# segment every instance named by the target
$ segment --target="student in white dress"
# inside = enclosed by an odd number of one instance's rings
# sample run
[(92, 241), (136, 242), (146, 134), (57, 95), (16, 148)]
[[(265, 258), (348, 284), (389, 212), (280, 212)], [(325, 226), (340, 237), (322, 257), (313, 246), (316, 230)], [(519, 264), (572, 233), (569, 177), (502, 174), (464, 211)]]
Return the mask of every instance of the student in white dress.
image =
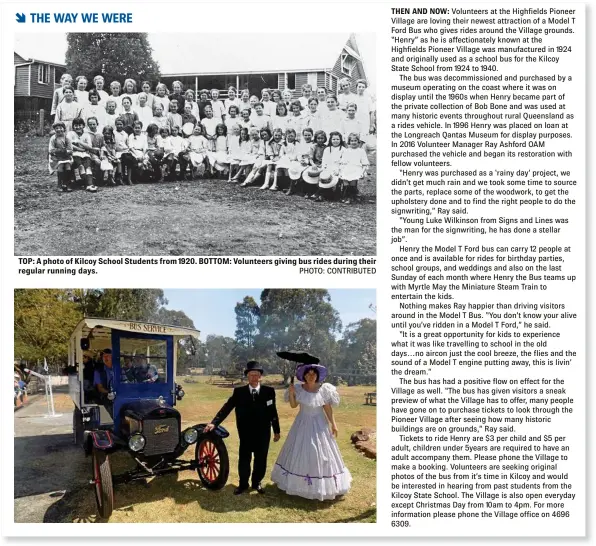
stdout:
[(63, 91), (65, 86), (72, 87), (72, 76), (66, 73), (61, 76), (60, 81), (61, 87), (59, 87), (54, 91), (51, 112), (52, 117), (56, 114), (56, 110), (58, 106), (61, 102), (64, 96)]
[(326, 367), (315, 364), (303, 364), (296, 369), (296, 377), (303, 384), (291, 385), (283, 397), (292, 408), (300, 408), (272, 471), (272, 480), (282, 490), (288, 494), (316, 500), (331, 500), (347, 493), (351, 485), (352, 477), (343, 460), (336, 440), (338, 429), (332, 408), (338, 406), (340, 399), (336, 389), (333, 385), (323, 382), (327, 374)]
[(105, 82), (105, 78), (101, 75), (96, 75), (93, 80), (94, 85), (95, 89), (99, 95), (100, 98), (99, 103), (105, 107), (107, 101), (109, 97), (108, 93), (104, 90)]
[(301, 105), (303, 110), (305, 110), (308, 106), (309, 99), (311, 98), (312, 94), (312, 85), (307, 83), (308, 84), (303, 84), (301, 88), (302, 94), (302, 96), (298, 99)]
[(89, 82), (85, 76), (77, 76), (76, 80), (75, 99), (81, 108), (85, 108), (89, 104), (87, 87)]
[(349, 134), (347, 140), (347, 147), (344, 151), (340, 160), (340, 166), (339, 177), (344, 181), (343, 188), (342, 202), (348, 204), (354, 203), (358, 197), (358, 182), (366, 176), (369, 166), (369, 161), (365, 150), (361, 143), (359, 135), (355, 132)]
[(364, 135), (365, 136), (376, 131), (375, 122), (375, 113), (373, 101), (367, 89), (368, 85), (365, 79), (358, 79), (356, 85), (356, 94), (351, 97), (353, 103), (357, 104), (357, 112), (356, 116), (362, 123)]

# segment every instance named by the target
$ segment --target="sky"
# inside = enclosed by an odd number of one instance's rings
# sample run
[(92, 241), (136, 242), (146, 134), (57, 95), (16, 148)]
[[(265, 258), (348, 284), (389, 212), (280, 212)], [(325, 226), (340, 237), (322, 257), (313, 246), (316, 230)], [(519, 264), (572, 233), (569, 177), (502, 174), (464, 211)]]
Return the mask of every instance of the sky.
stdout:
[[(237, 302), (241, 302), (245, 296), (252, 296), (258, 304), (262, 289), (164, 289), (164, 293), (169, 302), (166, 308), (174, 310), (183, 310), (193, 321), (195, 326), (201, 333), (201, 339), (205, 340), (209, 334), (214, 334), (234, 337), (236, 325), (234, 309)], [(376, 305), (376, 291), (372, 289), (329, 289), (332, 304), (339, 313), (344, 327), (363, 318), (376, 319), (376, 313), (369, 308), (370, 303)]]
[[(27, 58), (35, 58), (44, 61), (65, 64), (65, 54), (67, 45), (65, 33), (39, 33), (33, 34), (16, 33), (15, 38), (15, 51), (20, 55)], [(366, 74), (373, 92), (375, 88), (376, 74), (375, 38), (374, 34), (356, 34), (356, 39), (365, 67)], [(149, 40), (155, 50), (154, 57), (160, 64), (163, 72), (167, 74), (168, 52), (163, 45), (172, 40), (172, 35), (167, 33), (154, 34), (149, 32)], [(181, 40), (181, 36), (177, 35), (176, 44)], [(178, 54), (176, 49), (172, 54)]]

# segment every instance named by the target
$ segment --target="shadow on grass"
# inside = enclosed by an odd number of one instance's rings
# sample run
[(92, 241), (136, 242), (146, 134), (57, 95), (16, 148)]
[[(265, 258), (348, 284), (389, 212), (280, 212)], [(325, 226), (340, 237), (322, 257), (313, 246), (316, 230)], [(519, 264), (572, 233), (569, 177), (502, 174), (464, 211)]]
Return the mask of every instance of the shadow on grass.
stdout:
[[(344, 442), (346, 463), (350, 469), (370, 475), (371, 483), (361, 480), (345, 498), (334, 501), (314, 501), (288, 495), (266, 480), (264, 496), (253, 491), (237, 496), (232, 495), (237, 479), (233, 470), (237, 462), (237, 440), (234, 432), (228, 446), (232, 469), (229, 483), (218, 492), (205, 489), (195, 472), (186, 471), (141, 482), (118, 485), (115, 489), (115, 513), (112, 520), (122, 522), (249, 522), (254, 521), (299, 522), (308, 520), (309, 514), (313, 522), (370, 523), (375, 519), (374, 497), (367, 498), (367, 492), (374, 487), (374, 465), (357, 455), (353, 457), (346, 437)], [(38, 411), (28, 419), (14, 418), (19, 427), (26, 427), (27, 436), (15, 437), (15, 510), (18, 503), (23, 522), (31, 514), (31, 522), (105, 522), (97, 514), (93, 490), (89, 484), (91, 476), (91, 460), (85, 456), (83, 451), (72, 443), (70, 414), (55, 420), (44, 419), (41, 414), (46, 406), (41, 402), (37, 405)], [(226, 398), (221, 389), (207, 390), (208, 385), (201, 384), (190, 388), (185, 399), (187, 404), (209, 392), (218, 393), (217, 398), (208, 402), (209, 411), (214, 411)], [(361, 389), (356, 389), (353, 395), (343, 397), (346, 402), (352, 400), (354, 404), (344, 404), (337, 419), (345, 418), (351, 424), (363, 409), (360, 405)], [(111, 455), (114, 476), (134, 467), (135, 463), (128, 453), (123, 451)], [(195, 422), (205, 422), (204, 416), (197, 416), (196, 404), (187, 408), (184, 414)], [(280, 406), (280, 416), (293, 421), (295, 415), (285, 406)], [(276, 450), (273, 446), (268, 465), (274, 464)], [(235, 427), (232, 416), (228, 427), (232, 432)], [(186, 459), (195, 453), (188, 451)]]
[[(116, 487), (114, 509), (120, 511), (133, 511), (133, 505), (147, 504), (168, 499), (173, 501), (177, 505), (198, 504), (201, 511), (222, 514), (243, 512), (247, 513), (255, 509), (283, 510), (288, 509), (310, 512), (328, 509), (343, 500), (329, 501), (315, 501), (287, 495), (274, 485), (269, 484), (264, 487), (264, 496), (252, 490), (241, 495), (233, 495), (236, 484), (228, 484), (220, 490), (214, 491), (206, 489), (199, 480), (186, 479), (178, 481), (177, 475), (165, 475), (146, 482), (138, 481)], [(97, 515), (93, 492), (89, 485), (65, 492), (61, 498), (47, 509), (42, 521), (50, 523), (64, 522), (99, 523), (106, 522)], [(375, 509), (353, 518), (344, 520), (358, 522), (369, 518), (375, 514)], [(208, 522), (210, 517), (206, 514), (200, 521)], [(230, 517), (230, 522), (237, 520), (237, 515)], [(159, 521), (158, 513), (154, 521)]]
[(333, 523), (376, 523), (376, 508), (372, 508), (364, 512), (355, 516), (343, 519), (339, 519)]
[(74, 445), (72, 434), (55, 434), (43, 435), (14, 438), (15, 470), (14, 499), (31, 496), (47, 494), (66, 489), (72, 485), (72, 481), (80, 468), (80, 459), (84, 459), (84, 454), (80, 447)]

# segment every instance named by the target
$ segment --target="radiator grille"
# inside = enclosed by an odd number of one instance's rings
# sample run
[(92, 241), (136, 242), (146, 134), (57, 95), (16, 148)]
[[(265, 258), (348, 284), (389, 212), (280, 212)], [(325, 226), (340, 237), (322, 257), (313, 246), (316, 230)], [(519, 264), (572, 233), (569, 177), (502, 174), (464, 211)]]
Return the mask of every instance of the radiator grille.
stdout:
[(143, 450), (143, 454), (148, 456), (164, 454), (173, 452), (179, 442), (179, 437), (178, 422), (176, 418), (165, 418), (167, 419), (145, 420), (143, 423), (143, 431), (146, 441), (145, 449)]

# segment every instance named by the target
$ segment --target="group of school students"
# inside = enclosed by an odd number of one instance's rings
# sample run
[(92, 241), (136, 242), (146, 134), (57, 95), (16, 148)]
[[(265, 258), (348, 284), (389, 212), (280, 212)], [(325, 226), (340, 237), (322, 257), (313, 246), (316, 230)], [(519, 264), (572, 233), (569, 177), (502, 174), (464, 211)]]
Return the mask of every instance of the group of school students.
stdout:
[(323, 88), (312, 89), (310, 85), (302, 85), (302, 97), (294, 98), (292, 91), (263, 89), (260, 98), (230, 86), (225, 101), (219, 100), (219, 90), (202, 90), (196, 102), (193, 89), (183, 90), (182, 82), (173, 82), (171, 94), (163, 83), (158, 84), (153, 93), (149, 82), (143, 82), (139, 94), (135, 80), (127, 79), (121, 87), (119, 82), (112, 82), (109, 95), (104, 89), (104, 78), (97, 75), (89, 92), (87, 79), (79, 76), (73, 88), (72, 78), (65, 73), (55, 94), (52, 108), (54, 133), (49, 142), (49, 172), (57, 172), (59, 189), (69, 192), (79, 185), (94, 193), (99, 185), (132, 184), (148, 180), (159, 181), (194, 179), (199, 177), (220, 178), (243, 187), (257, 185), (264, 190), (285, 189), (286, 194), (298, 193), (317, 200), (338, 199), (346, 203), (353, 203), (358, 197), (358, 181), (368, 174), (369, 163), (364, 143), (370, 133), (375, 133), (374, 109), (364, 80), (358, 80), (354, 94), (347, 79), (339, 82), (339, 96)]

